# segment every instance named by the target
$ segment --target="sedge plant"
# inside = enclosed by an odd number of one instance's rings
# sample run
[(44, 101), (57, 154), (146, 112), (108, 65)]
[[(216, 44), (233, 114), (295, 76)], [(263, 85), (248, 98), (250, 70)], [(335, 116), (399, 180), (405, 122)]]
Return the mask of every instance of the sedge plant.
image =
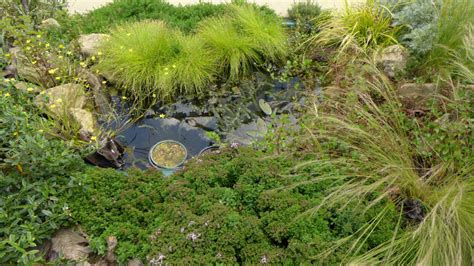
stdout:
[(286, 35), (279, 19), (258, 9), (252, 5), (243, 4), (241, 5), (231, 5), (229, 15), (208, 19), (199, 24), (198, 35), (215, 54), (219, 65), (220, 71), (231, 80), (234, 80), (241, 76), (249, 73), (252, 69), (261, 64), (267, 62), (281, 61), (286, 56)]
[(392, 17), (390, 11), (373, 0), (368, 0), (360, 6), (352, 7), (346, 2), (344, 10), (330, 18), (321, 20), (316, 26), (321, 29), (318, 33), (311, 37), (309, 41), (314, 45), (324, 47), (332, 47), (338, 49), (339, 56), (346, 54), (354, 55), (352, 54), (366, 53), (373, 50), (393, 44), (397, 44), (397, 38), (400, 28), (392, 25)]
[(164, 100), (170, 99), (180, 93), (193, 95), (202, 90), (214, 75), (214, 60), (212, 54), (208, 51), (193, 38), (184, 36), (178, 31), (172, 29), (162, 22), (154, 21), (144, 21), (122, 25), (111, 32), (111, 37), (103, 46), (104, 56), (97, 67), (105, 73), (118, 81), (125, 95), (129, 95), (139, 107), (143, 107), (154, 102), (159, 99)]

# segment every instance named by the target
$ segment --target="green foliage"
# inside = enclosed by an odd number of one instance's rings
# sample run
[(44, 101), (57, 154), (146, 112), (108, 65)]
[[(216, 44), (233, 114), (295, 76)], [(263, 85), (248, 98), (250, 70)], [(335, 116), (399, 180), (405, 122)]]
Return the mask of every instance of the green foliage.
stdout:
[(280, 61), (286, 54), (286, 36), (278, 18), (272, 15), (267, 14), (251, 5), (235, 5), (231, 7), (232, 12), (226, 16), (216, 18), (212, 18), (202, 22), (199, 27), (198, 34), (209, 48), (216, 54), (218, 62), (222, 71), (232, 80), (247, 74), (255, 67), (269, 61)]
[(472, 49), (472, 44), (464, 41), (474, 24), (474, 2), (466, 0), (433, 1), (417, 0), (419, 1), (402, 2), (401, 6), (395, 6), (394, 21), (396, 25), (404, 26), (406, 29), (404, 33), (401, 37), (402, 41), (418, 59), (420, 68), (434, 69), (440, 71), (450, 71), (458, 66), (472, 67), (472, 61), (470, 57), (466, 56), (467, 50)]
[(108, 32), (110, 28), (128, 22), (133, 22), (143, 20), (160, 20), (165, 22), (169, 25), (182, 31), (187, 33), (192, 32), (200, 21), (208, 17), (219, 15), (225, 13), (225, 5), (221, 4), (201, 3), (193, 5), (175, 6), (162, 0), (115, 0), (115, 1), (102, 7), (96, 9), (84, 15), (76, 15), (71, 18), (79, 27), (81, 32), (86, 33)]
[[(294, 163), (286, 157), (268, 158), (267, 154), (250, 149), (239, 149), (210, 155), (188, 163), (185, 171), (165, 179), (156, 172), (129, 171), (125, 173), (99, 169), (92, 170), (76, 180), (85, 186), (76, 189), (65, 201), (70, 208), (74, 221), (80, 224), (92, 238), (96, 249), (103, 253), (105, 249), (105, 237), (113, 235), (118, 238), (117, 254), (121, 262), (138, 257), (150, 263), (162, 260), (167, 263), (177, 264), (188, 263), (257, 263), (267, 260), (272, 263), (314, 263), (322, 261), (315, 256), (330, 246), (331, 242), (352, 234), (372, 219), (371, 214), (363, 212), (364, 200), (341, 213), (337, 208), (324, 208), (316, 215), (306, 212), (319, 203), (333, 182), (308, 182), (312, 176), (340, 170), (325, 165), (302, 168), (296, 175), (286, 176)], [(380, 227), (376, 227), (366, 244), (366, 250), (390, 239), (398, 217), (391, 203), (385, 202), (377, 205), (375, 209), (389, 209)], [(335, 252), (323, 261), (334, 263), (341, 260), (344, 253)]]
[(3, 18), (7, 18), (7, 17), (20, 20), (25, 16), (30, 17), (35, 25), (39, 25), (44, 19), (55, 17), (66, 12), (66, 0), (0, 0), (0, 17)]
[(58, 140), (48, 138), (46, 134), (49, 123), (46, 119), (40, 117), (34, 106), (32, 93), (26, 93), (14, 88), (11, 82), (0, 86), (0, 190), (1, 194), (0, 203), (0, 263), (5, 264), (17, 263), (22, 264), (30, 264), (40, 258), (35, 255), (38, 251), (34, 249), (43, 240), (49, 237), (54, 230), (59, 228), (64, 222), (68, 212), (58, 201), (59, 196), (67, 193), (70, 178), (66, 177), (72, 172), (79, 171), (84, 167), (82, 159), (66, 144)]
[[(445, 90), (445, 97), (438, 97), (435, 105), (424, 114), (422, 119), (406, 116), (404, 107), (395, 96), (391, 82), (371, 64), (367, 64), (371, 80), (358, 83), (352, 101), (338, 107), (333, 113), (317, 114), (308, 126), (314, 130), (304, 142), (317, 143), (316, 153), (321, 154), (325, 147), (331, 147), (317, 163), (333, 163), (351, 170), (345, 173), (317, 177), (315, 181), (329, 179), (342, 182), (333, 187), (331, 193), (325, 197), (323, 206), (330, 206), (344, 201), (349, 203), (376, 191), (384, 191), (380, 196), (373, 198), (370, 202), (374, 204), (387, 197), (393, 198), (403, 208), (406, 199), (418, 200), (424, 213), (419, 222), (412, 222), (412, 228), (403, 233), (399, 233), (391, 240), (355, 259), (355, 264), (371, 264), (375, 263), (413, 265), (423, 263), (434, 265), (455, 264), (464, 265), (469, 264), (472, 259), (471, 245), (473, 237), (472, 226), (472, 210), (473, 184), (471, 180), (473, 167), (474, 149), (472, 142), (472, 94), (457, 84), (451, 84), (450, 90)], [(367, 224), (368, 233), (374, 222)], [(327, 145), (338, 142), (337, 146)], [(359, 238), (365, 237), (355, 234)]]
[(364, 53), (396, 43), (400, 28), (392, 25), (392, 20), (390, 12), (385, 8), (381, 6), (374, 0), (368, 0), (363, 4), (356, 7), (352, 7), (347, 4), (344, 10), (341, 14), (337, 14), (335, 17), (322, 20), (317, 26), (322, 30), (312, 37), (313, 44), (317, 46), (330, 47), (334, 47), (338, 48), (340, 54), (348, 55), (353, 57), (355, 54)]
[(180, 32), (171, 29), (161, 22), (151, 21), (145, 21), (124, 25), (114, 30), (110, 39), (102, 48), (105, 54), (97, 66), (101, 70), (117, 78), (125, 93), (132, 96), (142, 107), (148, 105), (147, 101), (154, 101), (158, 99), (169, 99), (181, 92), (188, 95), (194, 95), (202, 91), (212, 78), (215, 72), (214, 61), (212, 53), (206, 49), (198, 38), (182, 36)]

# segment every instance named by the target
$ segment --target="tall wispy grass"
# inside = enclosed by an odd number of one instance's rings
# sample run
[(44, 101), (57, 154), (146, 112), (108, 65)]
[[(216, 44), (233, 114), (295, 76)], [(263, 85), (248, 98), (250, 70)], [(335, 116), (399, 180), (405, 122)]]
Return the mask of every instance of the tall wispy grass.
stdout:
[[(474, 165), (473, 146), (460, 159), (449, 152), (440, 153), (433, 151), (431, 156), (427, 157), (415, 146), (414, 137), (429, 147), (433, 144), (424, 138), (421, 127), (408, 126), (401, 104), (397, 99), (390, 81), (371, 63), (372, 79), (364, 84), (367, 88), (356, 93), (358, 101), (351, 105), (339, 105), (338, 112), (323, 114), (315, 110), (313, 125), (308, 125), (309, 135), (308, 143), (316, 143), (315, 147), (321, 147), (330, 140), (351, 152), (336, 152), (326, 159), (321, 159), (310, 163), (339, 165), (341, 169), (349, 169), (345, 174), (315, 177), (314, 182), (330, 179), (338, 180), (341, 184), (334, 187), (322, 203), (326, 206), (356, 201), (378, 193), (377, 197), (372, 197), (370, 207), (387, 198), (394, 200), (400, 207), (403, 213), (407, 199), (416, 200), (425, 213), (420, 223), (413, 223), (402, 233), (394, 232), (392, 240), (360, 256), (354, 255), (377, 223), (377, 218), (350, 239), (354, 243), (346, 261), (362, 265), (378, 264), (399, 265), (468, 265), (473, 261), (472, 245), (474, 238)], [(457, 143), (462, 147), (469, 136), (468, 129), (472, 127), (472, 122), (467, 121), (464, 113), (463, 123), (467, 134), (450, 138), (448, 143)], [(427, 161), (423, 165), (417, 161), (420, 157)], [(371, 95), (377, 95), (377, 100)]]
[(472, 29), (474, 26), (474, 1), (468, 0), (444, 0), (436, 11), (438, 14), (437, 16), (435, 37), (433, 48), (429, 53), (426, 61), (423, 67), (431, 67), (443, 71), (452, 71), (452, 62), (461, 59), (461, 63), (472, 67), (472, 57), (466, 57), (473, 45), (472, 41)]

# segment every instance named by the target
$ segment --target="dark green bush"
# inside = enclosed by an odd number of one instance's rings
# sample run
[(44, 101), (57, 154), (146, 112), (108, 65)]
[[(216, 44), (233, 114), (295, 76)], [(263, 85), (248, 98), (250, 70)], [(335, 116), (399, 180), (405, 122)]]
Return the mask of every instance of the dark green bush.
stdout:
[[(82, 225), (90, 236), (97, 250), (103, 253), (106, 249), (105, 238), (111, 235), (118, 237), (117, 254), (121, 263), (136, 257), (152, 262), (162, 261), (173, 264), (217, 263), (244, 263), (255, 264), (260, 262), (281, 263), (335, 263), (341, 260), (347, 250), (347, 245), (325, 259), (316, 256), (331, 246), (331, 242), (351, 235), (373, 218), (370, 213), (365, 213), (362, 199), (360, 205), (355, 204), (344, 210), (322, 208), (319, 212), (312, 214), (311, 209), (318, 205), (332, 183), (328, 182), (297, 184), (310, 180), (311, 176), (339, 170), (330, 167), (316, 166), (302, 170), (298, 175), (286, 176), (296, 161), (282, 157), (266, 158), (267, 154), (250, 149), (241, 149), (194, 160), (186, 165), (186, 170), (168, 178), (164, 178), (155, 172), (129, 171), (125, 173), (98, 169), (90, 171), (79, 179), (83, 184), (83, 188), (77, 188), (65, 201), (70, 207), (74, 221)], [(396, 210), (390, 203), (379, 204), (375, 209), (387, 207), (389, 210), (381, 225), (376, 228), (363, 247), (368, 249), (390, 239), (398, 217)]]

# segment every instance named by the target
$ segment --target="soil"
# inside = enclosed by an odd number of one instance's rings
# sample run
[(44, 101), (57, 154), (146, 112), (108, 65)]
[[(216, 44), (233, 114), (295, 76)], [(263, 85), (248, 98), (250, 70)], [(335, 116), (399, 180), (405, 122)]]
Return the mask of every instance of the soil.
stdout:
[(186, 154), (185, 149), (179, 144), (171, 142), (165, 142), (155, 146), (152, 152), (152, 158), (155, 163), (162, 167), (170, 168), (174, 168), (178, 166), (184, 161)]

